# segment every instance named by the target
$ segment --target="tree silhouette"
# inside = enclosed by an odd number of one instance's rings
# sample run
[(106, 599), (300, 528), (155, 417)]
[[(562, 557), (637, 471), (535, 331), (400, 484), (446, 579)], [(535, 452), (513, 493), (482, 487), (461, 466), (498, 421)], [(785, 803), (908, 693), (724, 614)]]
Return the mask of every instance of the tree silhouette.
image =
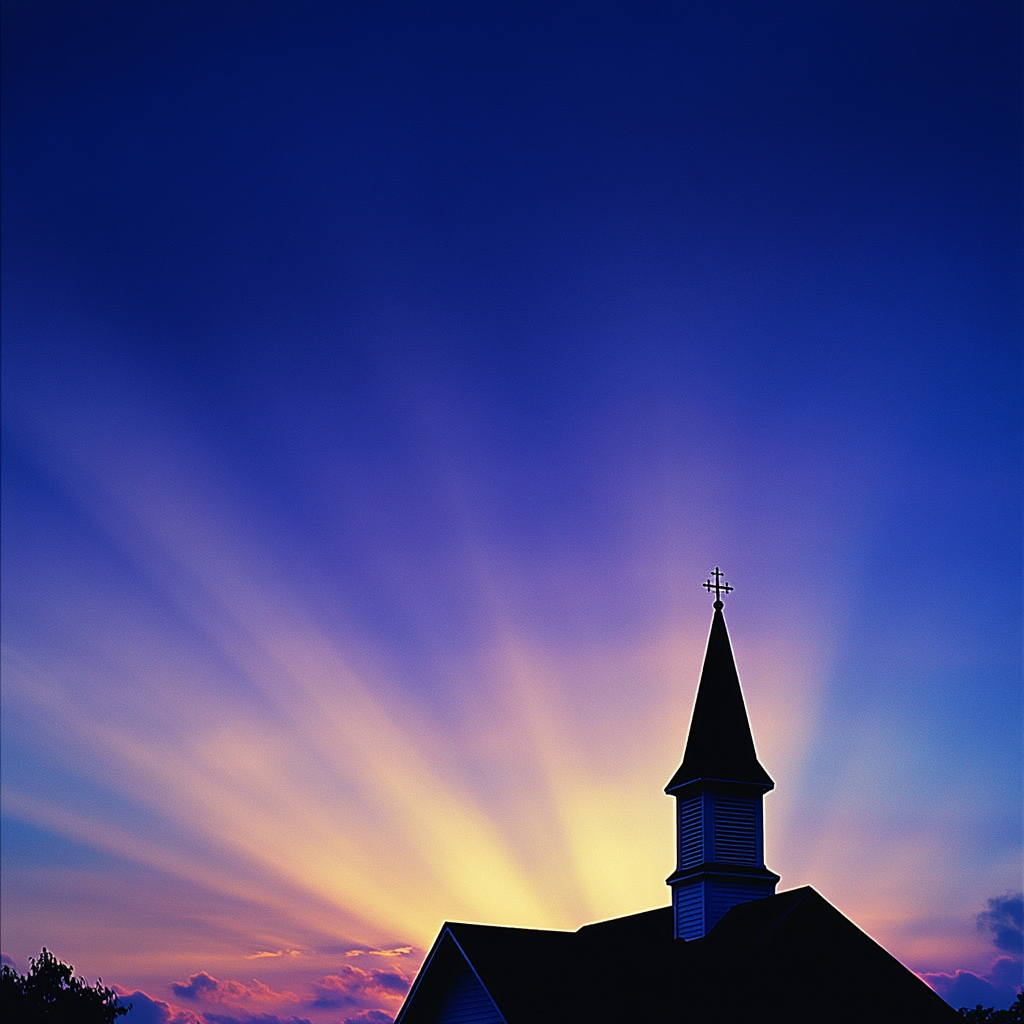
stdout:
[(1024, 988), (1018, 993), (1014, 1002), (1008, 1009), (1000, 1010), (990, 1007), (985, 1009), (980, 1003), (973, 1009), (961, 1007), (959, 1013), (971, 1024), (1020, 1024), (1024, 1019)]
[(20, 1024), (113, 1024), (116, 1018), (128, 1013), (132, 1004), (121, 1005), (114, 991), (102, 985), (100, 979), (93, 987), (74, 975), (72, 966), (63, 963), (44, 947), (39, 957), (30, 959), (30, 971), (24, 976), (5, 964), (0, 969), (0, 1008), (5, 1019)]

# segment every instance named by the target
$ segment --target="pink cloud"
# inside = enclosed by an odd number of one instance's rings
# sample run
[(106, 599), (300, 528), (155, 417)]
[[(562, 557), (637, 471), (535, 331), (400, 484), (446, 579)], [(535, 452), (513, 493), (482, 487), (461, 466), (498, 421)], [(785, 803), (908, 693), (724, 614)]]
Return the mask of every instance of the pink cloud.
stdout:
[(172, 982), (169, 987), (177, 996), (191, 1001), (207, 1003), (232, 1003), (255, 1002), (260, 1003), (283, 1002), (301, 1002), (300, 997), (290, 991), (276, 992), (264, 983), (254, 979), (248, 984), (232, 980), (219, 980), (214, 978), (204, 970), (189, 977), (188, 982)]
[(191, 1011), (174, 1006), (162, 1000), (156, 999), (139, 990), (130, 993), (115, 984), (114, 988), (122, 1004), (130, 1003), (132, 1007), (127, 1016), (121, 1019), (127, 1024), (203, 1024), (202, 1020)]
[(251, 1014), (243, 1011), (241, 1016), (232, 1016), (204, 1011), (203, 1018), (204, 1024), (312, 1024), (308, 1019), (295, 1016), (281, 1017), (275, 1014), (267, 1013)]
[(316, 995), (310, 1006), (317, 1008), (331, 1008), (378, 1009), (375, 1005), (383, 1001), (398, 1002), (408, 990), (410, 981), (397, 972), (378, 970), (366, 970), (343, 964), (337, 973), (326, 976), (313, 984)]
[(185, 981), (172, 982), (170, 987), (175, 996), (203, 1007), (198, 1018), (189, 1011), (159, 1004), (167, 1010), (162, 1015), (150, 1005), (155, 1002), (145, 996), (145, 1012), (137, 1022), (129, 1016), (126, 1024), (219, 1024), (230, 1021), (265, 1024), (296, 1021), (301, 1018), (275, 1016), (282, 1003), (299, 1004), (294, 1007), (300, 1011), (340, 1011), (355, 1014), (345, 1019), (353, 1024), (391, 1024), (394, 1013), (410, 986), (410, 979), (397, 971), (382, 969), (366, 969), (342, 963), (335, 972), (311, 982), (309, 993), (301, 996), (289, 991), (277, 991), (255, 979), (248, 983), (230, 979), (218, 979), (204, 970), (192, 975)]
[(412, 952), (413, 946), (404, 946), (393, 949), (386, 950), (374, 949), (352, 949), (345, 952), (345, 957), (355, 957), (363, 955), (372, 955), (389, 957), (406, 955)]
[(956, 970), (953, 974), (939, 973), (930, 973), (920, 975), (933, 989), (955, 1008), (966, 1006), (972, 1008), (980, 1004), (987, 1007), (1006, 1008), (1011, 1004), (1022, 984), (1022, 961), (1012, 957), (1000, 957), (992, 965), (987, 973), (981, 975), (965, 970)]

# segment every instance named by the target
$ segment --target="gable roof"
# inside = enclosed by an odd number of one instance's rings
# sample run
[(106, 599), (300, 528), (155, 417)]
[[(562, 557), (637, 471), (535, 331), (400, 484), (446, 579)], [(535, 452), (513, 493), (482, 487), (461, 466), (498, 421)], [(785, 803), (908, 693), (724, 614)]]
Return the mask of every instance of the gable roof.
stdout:
[(937, 1024), (961, 1019), (940, 997), (808, 886), (733, 907), (705, 938), (690, 942), (672, 939), (672, 910), (668, 907), (582, 927), (576, 933), (448, 923), (442, 929), (395, 1024), (434, 1024), (447, 992), (458, 984), (459, 971), (471, 970), (506, 1024), (619, 1024), (630, 1020), (732, 1024), (749, 1021), (796, 1024), (822, 1021)]
[[(566, 994), (571, 987), (559, 972), (559, 965), (573, 960), (575, 933), (446, 922), (426, 958), (396, 1020), (396, 1024), (427, 1024), (443, 1018), (442, 1010), (452, 1002), (451, 993), (469, 988), (466, 975), (469, 970), (492, 1001), (503, 1022), (566, 1019), (556, 1015), (564, 1009)], [(481, 1014), (471, 1019), (487, 1019)], [(556, 1016), (547, 1016), (552, 1009)]]
[(758, 1019), (767, 1022), (807, 1022), (825, 1019), (837, 1022), (939, 1022), (960, 1020), (960, 1015), (920, 979), (809, 886), (733, 907), (707, 938), (718, 964), (717, 982), (721, 996), (740, 981), (740, 972), (727, 966), (728, 960), (742, 965), (748, 986), (758, 992), (758, 1001), (764, 1008)]
[(669, 794), (689, 782), (701, 779), (725, 780), (756, 785), (764, 789), (773, 789), (774, 783), (757, 758), (724, 615), (720, 607), (715, 607), (701, 676), (693, 711), (683, 761), (666, 788)]
[(484, 1024), (505, 1024), (505, 1019), (488, 989), (480, 979), (478, 972), (452, 935), (451, 927), (445, 925), (425, 960), (397, 1018), (409, 1024), (450, 1019), (467, 1019)]

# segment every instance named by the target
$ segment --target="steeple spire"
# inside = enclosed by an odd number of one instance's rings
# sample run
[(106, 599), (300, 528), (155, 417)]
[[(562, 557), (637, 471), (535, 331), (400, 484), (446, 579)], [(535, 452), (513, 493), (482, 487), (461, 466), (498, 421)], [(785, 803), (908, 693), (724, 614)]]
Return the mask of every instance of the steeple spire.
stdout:
[(676, 938), (702, 938), (734, 904), (773, 895), (778, 876), (764, 866), (762, 796), (775, 785), (757, 758), (723, 611), (722, 594), (733, 591), (717, 567), (703, 586), (716, 597), (705, 658), (682, 763), (665, 790), (677, 799), (677, 869), (667, 881), (673, 891)]
[(684, 783), (701, 778), (750, 783), (770, 789), (775, 785), (757, 758), (720, 598), (715, 605), (705, 658), (682, 763), (665, 790), (670, 793)]

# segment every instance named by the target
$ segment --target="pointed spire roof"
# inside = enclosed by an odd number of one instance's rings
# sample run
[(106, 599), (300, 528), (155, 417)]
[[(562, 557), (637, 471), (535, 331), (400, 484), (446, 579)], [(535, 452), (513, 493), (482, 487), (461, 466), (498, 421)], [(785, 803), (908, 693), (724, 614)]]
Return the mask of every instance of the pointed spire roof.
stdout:
[(720, 600), (716, 600), (714, 613), (701, 677), (692, 715), (683, 762), (665, 789), (668, 793), (689, 782), (700, 779), (712, 779), (752, 784), (771, 789), (775, 785), (757, 759), (734, 658)]

